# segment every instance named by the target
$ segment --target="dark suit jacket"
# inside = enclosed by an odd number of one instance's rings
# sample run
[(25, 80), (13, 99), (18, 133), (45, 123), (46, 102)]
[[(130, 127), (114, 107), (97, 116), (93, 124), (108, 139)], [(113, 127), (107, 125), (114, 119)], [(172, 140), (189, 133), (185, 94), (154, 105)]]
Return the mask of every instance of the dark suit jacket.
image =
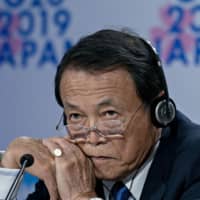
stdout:
[[(141, 195), (141, 200), (195, 200), (200, 199), (200, 126), (193, 123), (181, 113), (177, 111), (177, 116), (173, 123), (162, 131), (162, 136), (159, 147), (154, 158)], [(49, 196), (47, 190), (44, 185), (42, 181), (39, 181), (36, 186), (36, 191), (28, 196), (27, 200), (48, 200)], [(103, 197), (103, 189), (101, 184), (98, 180), (96, 190), (99, 197)]]

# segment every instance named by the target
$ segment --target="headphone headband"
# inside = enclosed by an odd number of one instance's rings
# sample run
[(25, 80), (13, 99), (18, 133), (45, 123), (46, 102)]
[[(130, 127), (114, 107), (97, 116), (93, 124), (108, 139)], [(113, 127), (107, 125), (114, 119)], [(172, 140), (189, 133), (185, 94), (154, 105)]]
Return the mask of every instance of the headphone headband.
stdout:
[(164, 95), (163, 95), (160, 97), (156, 97), (155, 100), (153, 100), (151, 107), (151, 116), (153, 124), (157, 127), (165, 127), (169, 125), (175, 118), (176, 114), (176, 107), (174, 102), (169, 96), (169, 94), (166, 80), (161, 60), (158, 53), (156, 49), (151, 43), (149, 40), (146, 40), (142, 38), (140, 38), (144, 43), (152, 51), (154, 56), (155, 56), (157, 65), (156, 67), (160, 67), (161, 71), (161, 77), (160, 77), (162, 81), (164, 86), (163, 91), (164, 89)]

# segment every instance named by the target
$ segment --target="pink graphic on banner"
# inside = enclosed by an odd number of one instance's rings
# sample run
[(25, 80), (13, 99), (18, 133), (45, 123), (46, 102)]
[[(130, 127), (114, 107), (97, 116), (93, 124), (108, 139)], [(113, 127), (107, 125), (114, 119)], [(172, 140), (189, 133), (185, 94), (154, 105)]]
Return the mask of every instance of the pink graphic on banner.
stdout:
[[(17, 14), (13, 14), (8, 17), (10, 18), (5, 18), (4, 21), (0, 21), (0, 29), (2, 33), (3, 37), (0, 37), (0, 48), (1, 48), (3, 43), (5, 43), (5, 41), (8, 43), (11, 49), (13, 54), (17, 54), (17, 52), (21, 51), (22, 46), (22, 42), (18, 35), (17, 37), (17, 32), (19, 25), (19, 16), (18, 18)], [(10, 19), (10, 24), (7, 23), (9, 23), (8, 19)], [(6, 20), (8, 21), (5, 21)]]
[(167, 62), (167, 64), (171, 64), (174, 61), (178, 61), (184, 64), (188, 61), (189, 54), (194, 60), (194, 64), (200, 64), (198, 57), (200, 57), (200, 51), (198, 51), (198, 38), (199, 32), (198, 28), (199, 28), (195, 18), (200, 7), (198, 5), (190, 7), (185, 8), (182, 2), (178, 4), (168, 4), (160, 8), (158, 13), (161, 20), (161, 25), (150, 28), (150, 37), (152, 41), (157, 49), (163, 61)]

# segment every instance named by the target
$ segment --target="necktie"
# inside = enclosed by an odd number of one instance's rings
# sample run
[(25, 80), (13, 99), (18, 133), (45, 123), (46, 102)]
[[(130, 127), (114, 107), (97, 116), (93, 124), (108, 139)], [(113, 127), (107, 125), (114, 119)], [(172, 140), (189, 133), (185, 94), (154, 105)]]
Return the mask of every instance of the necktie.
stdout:
[(128, 200), (130, 196), (131, 197), (132, 197), (133, 200), (135, 200), (135, 199), (132, 195), (130, 191), (128, 189), (123, 183), (124, 182), (118, 181), (120, 182), (116, 182), (113, 186), (110, 192), (109, 199), (112, 200)]

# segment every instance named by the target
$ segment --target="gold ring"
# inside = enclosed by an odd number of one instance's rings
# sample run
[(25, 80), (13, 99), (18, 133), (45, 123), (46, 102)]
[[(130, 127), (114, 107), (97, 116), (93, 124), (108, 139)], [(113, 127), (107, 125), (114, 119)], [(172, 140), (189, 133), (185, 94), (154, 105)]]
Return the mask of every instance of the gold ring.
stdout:
[(55, 157), (59, 157), (62, 156), (62, 150), (59, 148), (55, 148), (57, 149), (54, 149), (53, 153)]

